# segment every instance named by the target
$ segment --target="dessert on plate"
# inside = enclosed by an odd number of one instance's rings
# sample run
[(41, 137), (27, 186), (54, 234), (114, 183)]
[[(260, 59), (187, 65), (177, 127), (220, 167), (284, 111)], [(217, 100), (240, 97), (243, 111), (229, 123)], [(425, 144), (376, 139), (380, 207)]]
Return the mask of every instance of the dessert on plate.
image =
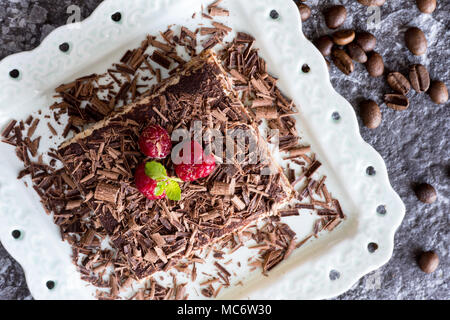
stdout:
[[(223, 237), (244, 228), (262, 217), (276, 214), (279, 206), (289, 201), (295, 192), (280, 166), (273, 159), (255, 124), (254, 117), (243, 105), (232, 87), (232, 82), (211, 50), (207, 50), (189, 62), (173, 76), (161, 82), (153, 93), (123, 107), (61, 145), (58, 152), (71, 186), (80, 192), (80, 197), (66, 205), (71, 211), (74, 224), (80, 219), (90, 217), (92, 231), (83, 230), (89, 239), (97, 228), (105, 228), (116, 249), (139, 280), (161, 270), (167, 270), (181, 259), (194, 255), (195, 251), (219, 240)], [(193, 170), (189, 162), (186, 169), (173, 161), (174, 157), (160, 159), (159, 155), (152, 155), (162, 167), (167, 168), (167, 177), (172, 176), (180, 183), (181, 193), (175, 200), (170, 200), (162, 191), (146, 197), (139, 185), (147, 163), (156, 164), (141, 152), (143, 146), (139, 142), (143, 131), (150, 126), (167, 131), (170, 136), (176, 129), (191, 133), (196, 125), (203, 136), (203, 145), (193, 141), (192, 137), (187, 140), (193, 153), (197, 146), (200, 151), (200, 162)], [(206, 150), (218, 145), (224, 146), (222, 152), (207, 155)], [(234, 139), (233, 131), (244, 133), (244, 139)], [(207, 173), (197, 174), (195, 170), (205, 169)], [(232, 156), (227, 156), (231, 145), (234, 152)], [(215, 136), (208, 135), (207, 132), (216, 132)], [(186, 174), (187, 169), (192, 175)]]
[[(31, 115), (25, 120), (11, 122), (2, 133), (3, 141), (14, 146), (24, 168), (18, 175), (19, 180), (30, 175), (32, 186), (39, 196), (45, 210), (60, 229), (62, 239), (72, 245), (72, 260), (83, 279), (97, 287), (96, 297), (100, 299), (119, 299), (131, 294), (130, 299), (187, 299), (186, 288), (206, 297), (217, 297), (221, 288), (240, 283), (241, 270), (251, 272), (260, 267), (264, 275), (323, 230), (332, 231), (345, 217), (339, 203), (326, 188), (326, 177), (319, 169), (322, 164), (299, 134), (296, 117), (300, 109), (278, 89), (278, 79), (270, 74), (265, 60), (260, 56), (253, 35), (238, 31), (232, 42), (223, 42), (232, 29), (213, 20), (212, 27), (202, 26), (194, 32), (182, 26), (178, 29), (171, 26), (157, 36), (148, 35), (139, 48), (130, 49), (103, 74), (86, 75), (56, 88), (55, 103), (49, 107), (50, 115)], [(58, 149), (46, 148), (45, 155), (38, 151), (41, 138), (36, 129), (44, 120), (48, 128), (48, 138), (66, 139), (72, 131), (76, 135), (61, 144)], [(315, 217), (311, 232), (299, 237), (286, 220), (304, 214)], [(171, 277), (173, 286), (159, 285)], [(235, 254), (248, 257), (236, 262)], [(190, 274), (190, 282), (186, 283), (182, 276)], [(213, 48), (219, 45), (224, 46), (219, 51)]]

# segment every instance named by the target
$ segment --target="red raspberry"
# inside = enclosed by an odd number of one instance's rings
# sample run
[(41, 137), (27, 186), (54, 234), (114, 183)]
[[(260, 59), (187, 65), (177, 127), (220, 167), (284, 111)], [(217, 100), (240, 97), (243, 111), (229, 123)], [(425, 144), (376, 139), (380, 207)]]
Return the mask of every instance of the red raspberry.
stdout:
[[(204, 178), (210, 175), (214, 170), (216, 166), (215, 158), (212, 154), (206, 157), (200, 144), (195, 141), (191, 141), (191, 157), (190, 161), (186, 161), (189, 163), (183, 163), (175, 165), (175, 169), (177, 176), (185, 182), (189, 182)], [(181, 151), (179, 156), (183, 157), (183, 151)]]
[(137, 168), (135, 174), (135, 183), (137, 188), (144, 196), (150, 200), (155, 200), (162, 199), (166, 197), (166, 194), (164, 190), (164, 193), (160, 196), (156, 196), (155, 194), (155, 190), (157, 186), (157, 181), (154, 180), (147, 176), (145, 172), (145, 163), (141, 163)]
[(167, 157), (170, 153), (172, 148), (172, 144), (171, 139), (168, 133), (165, 129), (158, 125), (152, 125), (147, 127), (143, 130), (139, 139), (139, 146), (142, 153), (151, 158), (158, 159), (163, 159)]

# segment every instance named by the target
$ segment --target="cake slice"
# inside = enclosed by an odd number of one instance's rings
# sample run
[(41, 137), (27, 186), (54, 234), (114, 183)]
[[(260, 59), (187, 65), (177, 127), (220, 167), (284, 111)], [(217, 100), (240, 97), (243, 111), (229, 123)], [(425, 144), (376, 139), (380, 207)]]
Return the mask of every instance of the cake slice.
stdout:
[[(75, 136), (60, 147), (58, 153), (64, 165), (71, 186), (82, 194), (85, 215), (91, 217), (93, 230), (100, 232), (104, 229), (111, 239), (114, 246), (137, 278), (141, 279), (158, 271), (166, 270), (175, 264), (179, 259), (192, 256), (198, 250), (248, 226), (260, 218), (277, 213), (278, 207), (291, 199), (294, 192), (282, 170), (269, 153), (266, 143), (259, 134), (252, 115), (242, 104), (232, 88), (232, 83), (212, 51), (206, 51), (185, 65), (179, 72), (160, 84), (153, 93), (122, 109)], [(181, 185), (182, 197), (180, 201), (170, 201), (166, 199), (154, 201), (147, 200), (134, 186), (133, 175), (135, 168), (144, 160), (137, 143), (141, 130), (149, 124), (159, 124), (170, 132), (181, 128), (192, 129), (197, 121), (201, 121), (202, 130), (215, 129), (224, 136), (223, 145), (231, 143), (241, 157), (219, 163), (214, 171), (209, 177)], [(241, 145), (228, 135), (234, 129), (241, 129), (245, 134), (245, 145)], [(162, 162), (170, 171), (172, 167), (170, 157)], [(260, 156), (256, 164), (251, 161), (255, 152)]]

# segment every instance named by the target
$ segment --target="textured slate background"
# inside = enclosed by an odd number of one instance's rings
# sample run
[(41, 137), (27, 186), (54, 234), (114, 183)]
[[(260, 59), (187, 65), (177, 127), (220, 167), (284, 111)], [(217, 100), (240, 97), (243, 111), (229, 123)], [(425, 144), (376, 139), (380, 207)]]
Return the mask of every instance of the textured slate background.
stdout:
[[(403, 112), (394, 111), (381, 104), (383, 95), (390, 90), (384, 80), (370, 78), (362, 65), (357, 65), (354, 73), (350, 76), (345, 76), (333, 66), (330, 79), (338, 92), (351, 102), (358, 113), (358, 102), (364, 98), (372, 98), (380, 104), (383, 114), (382, 126), (372, 131), (361, 126), (361, 135), (385, 158), (392, 184), (403, 200), (407, 209), (406, 216), (395, 238), (395, 249), (392, 259), (385, 266), (361, 279), (354, 287), (337, 299), (449, 299), (450, 267), (448, 252), (449, 244), (449, 189), (450, 165), (449, 161), (450, 115), (449, 103), (439, 106), (432, 103), (428, 96), (410, 93), (411, 107)], [(381, 23), (374, 29), (368, 29), (367, 20), (375, 14), (353, 0), (329, 1), (308, 0), (304, 3), (311, 6), (313, 14), (304, 24), (304, 33), (311, 39), (330, 32), (325, 26), (321, 11), (331, 3), (345, 4), (349, 14), (344, 27), (370, 31), (376, 35), (378, 42), (376, 50), (383, 55), (387, 69), (406, 73), (409, 64), (419, 62), (427, 66), (433, 79), (440, 79), (450, 86), (450, 70), (448, 66), (450, 55), (450, 2), (438, 0), (438, 7), (432, 15), (426, 15), (419, 12), (415, 6), (415, 0), (389, 0), (380, 10)], [(82, 18), (87, 17), (102, 0), (0, 0), (0, 59), (14, 53), (35, 48), (45, 36), (55, 28), (66, 23), (69, 16), (66, 10), (71, 5), (78, 5), (81, 9)], [(0, 244), (0, 299), (31, 299), (21, 267), (9, 255)], [(418, 26), (425, 32), (429, 45), (428, 53), (420, 58), (412, 56), (404, 46), (403, 35), (408, 26)], [(416, 263), (417, 254), (422, 250), (431, 250), (438, 252), (441, 262), (437, 271), (430, 275), (422, 273)], [(430, 183), (438, 190), (438, 201), (431, 205), (422, 204), (416, 198), (412, 190), (414, 184), (423, 181)]]

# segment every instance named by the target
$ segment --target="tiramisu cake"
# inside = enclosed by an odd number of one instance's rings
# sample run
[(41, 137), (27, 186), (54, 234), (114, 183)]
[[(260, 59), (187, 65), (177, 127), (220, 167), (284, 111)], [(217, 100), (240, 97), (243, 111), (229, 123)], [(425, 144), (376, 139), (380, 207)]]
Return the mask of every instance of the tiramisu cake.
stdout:
[[(83, 199), (75, 199), (67, 204), (74, 222), (90, 217), (92, 231), (84, 230), (85, 237), (91, 237), (96, 229), (103, 228), (107, 231), (113, 244), (139, 280), (161, 270), (167, 270), (182, 258), (192, 256), (196, 251), (232, 233), (242, 229), (262, 217), (276, 213), (278, 207), (292, 198), (294, 191), (282, 170), (272, 158), (255, 124), (255, 115), (244, 106), (232, 88), (231, 82), (212, 51), (207, 50), (194, 58), (174, 75), (161, 83), (155, 91), (132, 104), (124, 107), (62, 145), (58, 152), (67, 174), (63, 177), (69, 185), (80, 191)], [(203, 134), (209, 128), (223, 135), (223, 150), (229, 149), (230, 138), (236, 154), (231, 160), (220, 154), (206, 156), (206, 149), (213, 143), (203, 138), (201, 160), (197, 167), (178, 167), (166, 152), (162, 157), (158, 156), (168, 145), (160, 144), (154, 150), (158, 155), (148, 157), (142, 151), (143, 131), (153, 128), (148, 134), (172, 134), (175, 129), (193, 130), (196, 121), (200, 121)], [(227, 135), (234, 128), (246, 133), (245, 145), (241, 145)], [(159, 170), (167, 171), (167, 184), (161, 179), (155, 182), (151, 174), (153, 164)], [(182, 193), (171, 197), (164, 187), (170, 183), (178, 183)], [(250, 161), (256, 152), (259, 158), (256, 164)], [(205, 169), (200, 173), (194, 171)]]

